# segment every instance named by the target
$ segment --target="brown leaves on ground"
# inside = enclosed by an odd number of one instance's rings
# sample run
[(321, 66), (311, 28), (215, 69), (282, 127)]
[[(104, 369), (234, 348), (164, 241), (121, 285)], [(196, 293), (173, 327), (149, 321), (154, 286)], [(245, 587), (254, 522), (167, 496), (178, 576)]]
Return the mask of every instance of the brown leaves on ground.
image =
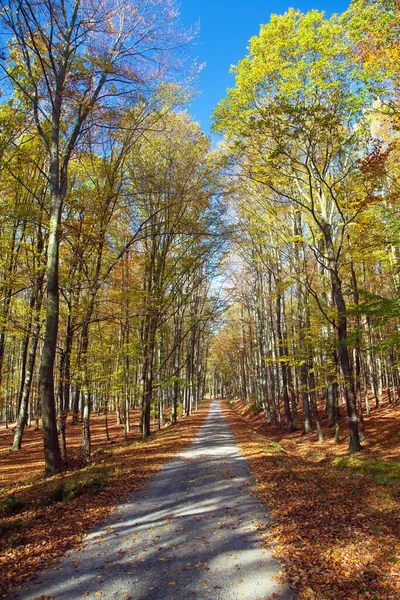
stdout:
[[(160, 432), (146, 442), (130, 441), (112, 446), (108, 445), (94, 452), (94, 463), (86, 468), (45, 479), (39, 478), (39, 472), (43, 470), (40, 454), (42, 442), (39, 435), (30, 437), (24, 451), (14, 456), (14, 483), (10, 475), (11, 460), (2, 461), (0, 472), (2, 479), (1, 497), (3, 504), (0, 510), (0, 597), (7, 597), (11, 589), (58, 559), (69, 549), (79, 545), (83, 537), (94, 525), (107, 517), (117, 502), (142, 486), (165, 462), (170, 460), (194, 439), (208, 411), (208, 404), (204, 404), (196, 414)], [(4, 497), (13, 499), (10, 505), (4, 504)]]
[[(227, 408), (226, 413), (243, 453), (248, 460), (256, 478), (256, 495), (271, 508), (274, 519), (266, 541), (283, 565), (288, 581), (299, 593), (299, 599), (332, 600), (344, 599), (397, 600), (400, 596), (400, 484), (398, 480), (381, 482), (369, 475), (350, 468), (337, 468), (329, 455), (335, 452), (329, 442), (324, 445), (313, 445), (300, 439), (300, 434), (285, 435), (281, 429), (279, 446), (274, 428), (270, 437), (267, 424), (257, 431), (250, 427), (250, 416), (246, 418)], [(385, 439), (385, 445), (381, 449), (378, 442), (367, 451), (367, 456), (393, 456), (398, 452), (398, 438), (384, 432), (377, 433), (377, 427), (381, 428), (386, 412), (377, 410), (378, 427), (372, 418), (369, 431), (372, 439)], [(399, 425), (398, 413), (391, 409), (392, 417), (385, 422), (392, 427), (394, 422)], [(336, 450), (340, 454), (345, 455), (344, 443)]]

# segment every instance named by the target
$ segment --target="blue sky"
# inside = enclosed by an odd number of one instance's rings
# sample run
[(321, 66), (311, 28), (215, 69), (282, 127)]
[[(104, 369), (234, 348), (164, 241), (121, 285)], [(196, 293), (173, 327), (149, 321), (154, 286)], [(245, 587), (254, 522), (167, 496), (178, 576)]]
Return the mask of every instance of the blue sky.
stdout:
[(335, 12), (343, 12), (348, 6), (350, 0), (337, 0), (333, 2), (329, 0), (221, 0), (180, 0), (180, 9), (182, 22), (187, 25), (200, 21), (200, 33), (193, 51), (201, 63), (205, 62), (206, 66), (200, 76), (198, 84), (199, 94), (194, 100), (190, 108), (190, 113), (195, 120), (199, 121), (204, 131), (209, 134), (211, 113), (218, 102), (225, 94), (226, 88), (233, 86), (233, 78), (229, 73), (230, 65), (235, 64), (247, 53), (248, 40), (254, 35), (258, 34), (261, 23), (267, 23), (271, 13), (282, 14), (291, 6), (305, 12), (313, 8), (324, 11), (329, 15)]

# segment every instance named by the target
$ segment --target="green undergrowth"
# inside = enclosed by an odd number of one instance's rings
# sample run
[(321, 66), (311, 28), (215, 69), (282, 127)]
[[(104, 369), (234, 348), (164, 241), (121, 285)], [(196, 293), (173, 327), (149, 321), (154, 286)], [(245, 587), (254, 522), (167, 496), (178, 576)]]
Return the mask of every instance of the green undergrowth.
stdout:
[(387, 484), (393, 484), (400, 483), (400, 462), (382, 459), (371, 459), (353, 456), (347, 457), (339, 457), (334, 459), (333, 464), (335, 466), (342, 469), (346, 468), (350, 469), (355, 473), (359, 475), (368, 475), (374, 478), (378, 483)]
[(280, 444), (276, 442), (273, 442), (269, 444), (269, 448), (270, 447), (275, 450), (279, 452), (282, 452), (287, 453), (287, 450)]
[(269, 442), (265, 439), (261, 438), (257, 439), (252, 439), (252, 444), (254, 444), (257, 448), (260, 451), (264, 454), (270, 456), (274, 456), (282, 454), (282, 453), (287, 454), (287, 450), (280, 444), (276, 442)]
[(263, 412), (263, 408), (255, 403), (253, 403), (248, 406), (248, 408), (249, 414), (252, 416), (257, 416)]
[(47, 505), (56, 502), (68, 502), (76, 498), (85, 494), (94, 495), (104, 489), (110, 474), (108, 469), (103, 467), (99, 469), (93, 470), (89, 468), (77, 473), (67, 478), (64, 478), (44, 493), (42, 499), (42, 504)]
[(15, 496), (13, 494), (8, 496), (3, 500), (1, 500), (0, 505), (0, 513), (9, 514), (17, 514), (24, 511), (26, 507), (26, 503), (23, 499)]
[[(85, 468), (75, 472), (62, 474), (63, 477), (52, 480), (43, 479), (36, 482), (34, 496), (31, 494), (26, 494), (26, 489), (9, 495), (0, 501), (0, 518), (5, 518), (19, 514), (31, 509), (35, 506), (48, 506), (54, 503), (61, 502), (69, 502), (83, 495), (94, 495), (104, 489), (108, 483), (110, 476), (110, 470), (106, 467), (93, 464)], [(7, 527), (3, 522), (0, 522), (0, 535), (4, 534)]]

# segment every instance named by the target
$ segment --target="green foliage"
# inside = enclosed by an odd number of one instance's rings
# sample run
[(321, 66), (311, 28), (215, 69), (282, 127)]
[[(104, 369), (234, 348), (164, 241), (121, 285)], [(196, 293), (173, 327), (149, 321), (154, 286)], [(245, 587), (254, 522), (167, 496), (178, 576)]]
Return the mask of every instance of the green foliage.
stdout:
[(336, 458), (333, 463), (337, 467), (342, 469), (345, 468), (351, 469), (356, 473), (360, 475), (368, 475), (374, 478), (378, 482), (384, 484), (391, 484), (400, 482), (400, 462), (381, 459), (368, 459), (352, 456), (350, 457), (344, 457)]
[(94, 495), (103, 490), (107, 483), (107, 480), (109, 473), (107, 469), (101, 469), (94, 472), (81, 472), (67, 479), (64, 479), (48, 492), (44, 496), (42, 502), (45, 506), (56, 502), (69, 502), (85, 494)]
[(24, 500), (13, 495), (10, 495), (3, 500), (0, 504), (0, 509), (5, 512), (11, 514), (17, 514), (24, 511), (28, 507)]
[(393, 318), (400, 318), (400, 299), (395, 297), (390, 298), (365, 290), (360, 290), (360, 296), (363, 298), (359, 305), (359, 312), (362, 314), (373, 317), (377, 323), (383, 323)]
[(293, 142), (313, 123), (320, 131), (320, 135), (330, 133), (334, 124), (338, 125), (343, 117), (348, 121), (360, 114), (365, 102), (365, 88), (353, 78), (348, 64), (352, 62), (351, 48), (347, 41), (339, 18), (334, 14), (331, 19), (326, 19), (324, 13), (314, 10), (305, 14), (291, 8), (284, 16), (272, 15), (269, 23), (261, 26), (259, 36), (252, 37), (249, 44), (249, 54), (233, 68), (236, 78), (236, 87), (229, 90), (228, 95), (215, 110), (215, 129), (230, 134), (246, 135), (274, 127), (277, 134), (285, 130)]
[(279, 452), (282, 452), (287, 453), (287, 450), (280, 444), (276, 442), (273, 442), (269, 444), (270, 447)]

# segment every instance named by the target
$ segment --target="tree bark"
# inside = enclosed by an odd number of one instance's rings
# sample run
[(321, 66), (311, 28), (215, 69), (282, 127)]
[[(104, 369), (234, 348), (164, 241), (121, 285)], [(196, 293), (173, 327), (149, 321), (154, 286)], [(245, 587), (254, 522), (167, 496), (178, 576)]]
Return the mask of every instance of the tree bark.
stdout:
[(347, 317), (346, 306), (343, 294), (341, 281), (337, 269), (335, 253), (332, 240), (331, 227), (328, 223), (323, 223), (323, 230), (328, 260), (333, 296), (338, 314), (337, 323), (338, 348), (340, 364), (344, 380), (349, 432), (349, 449), (354, 452), (362, 450), (359, 437), (357, 409), (353, 374), (347, 344)]
[[(42, 349), (39, 382), (39, 386), (42, 402), (42, 423), (45, 459), (45, 475), (51, 475), (60, 471), (62, 467), (62, 462), (57, 432), (54, 380), (54, 368), (58, 330), (59, 314), (59, 226), (61, 217), (62, 197), (52, 190), (50, 213), (49, 237), (47, 255), (47, 291), (46, 314), (44, 343)], [(58, 160), (54, 161), (51, 167), (51, 180), (58, 179)], [(53, 180), (52, 188), (56, 185)]]
[(34, 370), (40, 327), (40, 323), (36, 322), (33, 327), (32, 334), (30, 340), (29, 348), (26, 367), (23, 390), (19, 414), (16, 426), (12, 450), (17, 452), (21, 449), (23, 433), (26, 424), (28, 407)]
[(281, 296), (277, 290), (276, 309), (276, 318), (279, 347), (279, 353), (281, 368), (283, 387), (283, 399), (286, 422), (289, 432), (293, 432), (295, 428), (293, 422), (290, 407), (288, 384), (287, 364), (288, 358), (288, 354), (286, 342), (283, 337), (281, 320), (282, 318), (281, 311), (282, 313)]

